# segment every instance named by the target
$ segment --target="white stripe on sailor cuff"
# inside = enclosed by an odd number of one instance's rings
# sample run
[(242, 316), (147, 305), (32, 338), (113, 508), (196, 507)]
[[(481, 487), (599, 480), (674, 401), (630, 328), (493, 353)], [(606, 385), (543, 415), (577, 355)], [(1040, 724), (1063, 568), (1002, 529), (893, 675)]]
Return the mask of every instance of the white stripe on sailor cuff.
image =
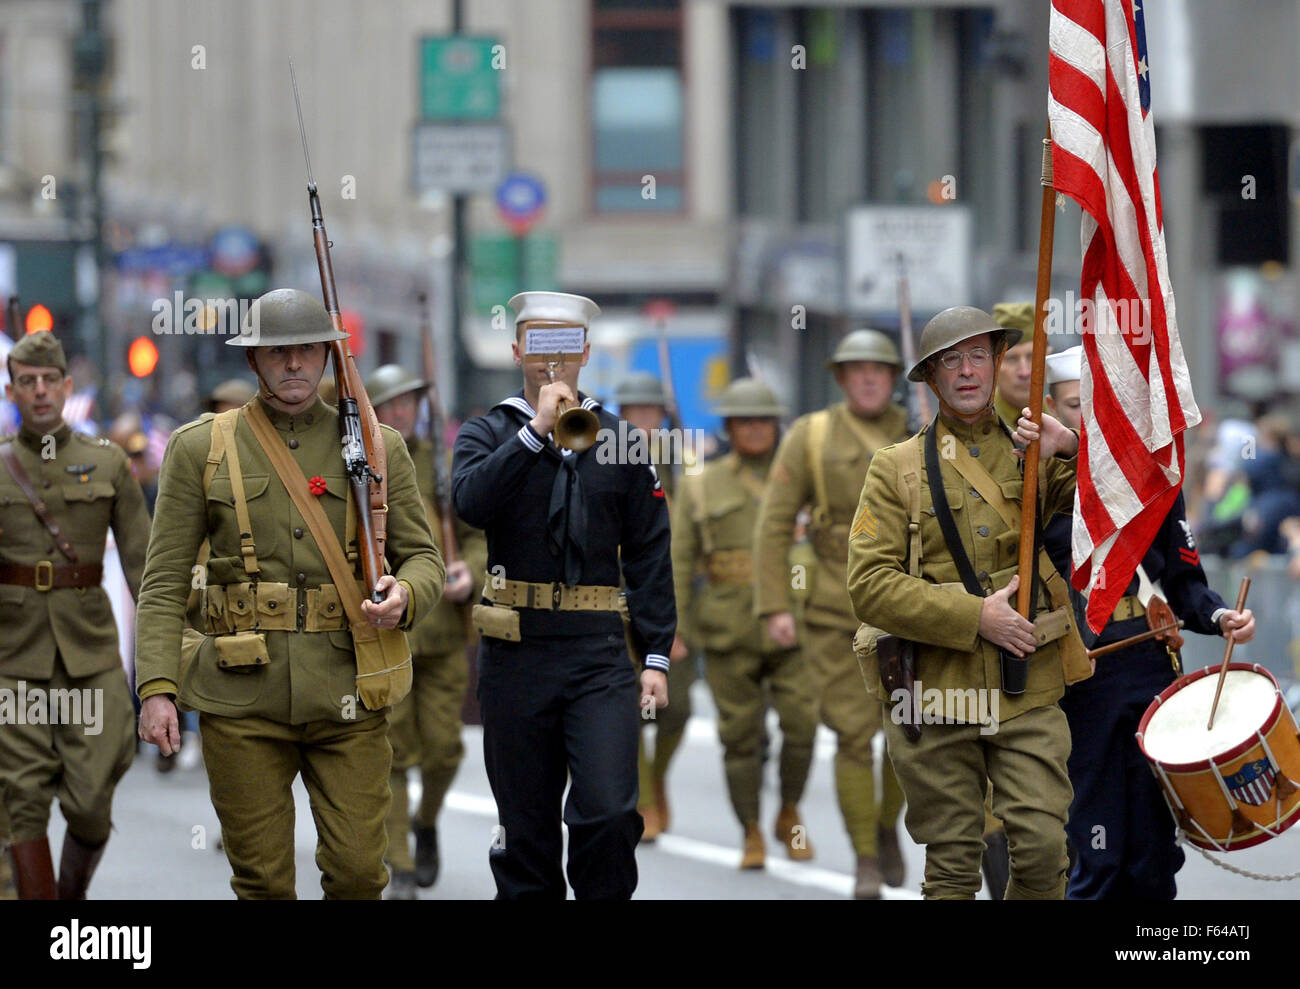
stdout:
[(525, 424), (518, 430), (517, 434), (526, 447), (532, 452), (536, 453), (541, 451), (545, 445), (542, 441), (538, 439), (529, 426)]
[(650, 654), (645, 657), (644, 664), (645, 669), (651, 669), (666, 673), (669, 671), (670, 664), (667, 657), (659, 654)]
[(1225, 607), (1220, 607), (1213, 612), (1211, 616), (1211, 622), (1216, 628), (1219, 624), (1221, 616), (1231, 610)]

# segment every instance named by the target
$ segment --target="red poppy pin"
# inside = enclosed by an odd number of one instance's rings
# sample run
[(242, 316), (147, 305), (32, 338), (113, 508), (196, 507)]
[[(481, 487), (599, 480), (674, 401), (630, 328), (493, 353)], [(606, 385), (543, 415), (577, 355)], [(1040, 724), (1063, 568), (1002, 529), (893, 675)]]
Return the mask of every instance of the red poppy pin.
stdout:
[(325, 493), (327, 489), (327, 485), (324, 479), (320, 476), (315, 476), (309, 479), (309, 487), (310, 493), (314, 496), (319, 497)]

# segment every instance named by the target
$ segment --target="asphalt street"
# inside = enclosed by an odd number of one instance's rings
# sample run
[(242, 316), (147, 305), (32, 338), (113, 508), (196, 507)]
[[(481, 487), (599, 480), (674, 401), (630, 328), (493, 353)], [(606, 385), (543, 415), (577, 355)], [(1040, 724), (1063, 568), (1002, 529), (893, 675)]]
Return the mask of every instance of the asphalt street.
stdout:
[[(764, 788), (763, 829), (769, 837), (768, 866), (761, 872), (739, 872), (740, 831), (726, 799), (721, 756), (708, 688), (701, 681), (692, 694), (695, 712), (670, 774), (671, 831), (639, 849), (639, 899), (843, 899), (851, 895), (854, 858), (835, 803), (832, 767), (834, 736), (820, 728), (813, 771), (801, 810), (816, 857), (809, 863), (790, 863), (769, 839), (778, 800), (774, 766), (769, 762)], [(231, 899), (228, 865), (218, 846), (219, 827), (201, 770), (157, 774), (151, 747), (142, 750), (118, 789), (115, 805), (116, 830), (89, 893), (94, 899)], [(481, 729), (465, 727), (466, 757), (439, 822), (443, 872), (435, 888), (420, 891), (425, 899), (486, 899), (495, 894), (487, 858), (497, 817), (482, 760)], [(1198, 899), (1288, 899), (1300, 893), (1298, 883), (1261, 882), (1226, 873), (1189, 849), (1187, 864), (1179, 874), (1180, 897)], [(300, 898), (320, 898), (319, 873), (314, 863), (315, 833), (305, 790), (297, 783), (297, 891)], [(1258, 847), (1232, 853), (1226, 860), (1241, 868), (1271, 874), (1294, 870), (1300, 829)], [(908, 871), (904, 889), (886, 889), (887, 899), (917, 899), (924, 855), (899, 826)], [(64, 823), (56, 809), (51, 818), (51, 843), (57, 857)], [(412, 774), (411, 796), (417, 799), (419, 783)]]

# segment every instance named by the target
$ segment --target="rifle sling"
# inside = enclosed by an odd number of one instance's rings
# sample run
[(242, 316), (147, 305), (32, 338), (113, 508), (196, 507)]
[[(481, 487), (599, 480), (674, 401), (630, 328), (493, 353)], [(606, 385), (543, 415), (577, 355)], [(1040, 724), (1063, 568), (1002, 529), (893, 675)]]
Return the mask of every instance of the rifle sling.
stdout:
[(937, 448), (937, 431), (938, 419), (937, 415), (926, 434), (925, 445), (925, 456), (927, 479), (931, 494), (932, 502), (944, 539), (965, 589), (971, 594), (981, 598), (987, 595), (974, 571), (959, 534), (946, 497)]
[(287, 452), (273, 425), (257, 403), (251, 403), (246, 409), (248, 421), (254, 437), (268, 457), (296, 507), (306, 523), (323, 556), (350, 622), (355, 625), (365, 622), (361, 607), (362, 597), (355, 577), (336, 535), (319, 503), (310, 493), (302, 470)]
[(73, 564), (81, 563), (74, 548), (50, 513), (42, 498), (40, 497), (18, 458), (12, 442), (0, 443), (0, 458), (29, 502), (35, 514), (50, 534), (62, 554)]

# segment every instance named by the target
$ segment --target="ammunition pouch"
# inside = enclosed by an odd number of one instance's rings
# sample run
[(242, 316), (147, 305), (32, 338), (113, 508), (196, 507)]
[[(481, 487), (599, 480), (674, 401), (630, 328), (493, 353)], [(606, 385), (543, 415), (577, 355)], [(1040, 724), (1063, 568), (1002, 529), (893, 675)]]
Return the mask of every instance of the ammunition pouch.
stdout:
[(749, 549), (735, 549), (733, 550), (716, 550), (709, 554), (705, 564), (705, 572), (710, 583), (721, 584), (749, 584), (753, 576), (753, 556)]
[(214, 641), (217, 657), (217, 664), (220, 669), (239, 674), (246, 674), (261, 666), (265, 666), (270, 660), (264, 633), (257, 632), (241, 632), (236, 634), (217, 636)]
[(202, 594), (204, 629), (209, 635), (220, 635), (251, 630), (268, 631), (274, 630), (316, 632), (344, 630), (349, 626), (341, 598), (334, 584), (324, 584), (317, 588), (303, 589), (301, 606), (297, 606), (299, 589), (287, 583), (261, 581), (205, 586)]
[(472, 610), (472, 620), (474, 627), (480, 636), (514, 642), (521, 641), (520, 620), (519, 612), (510, 607), (493, 605), (475, 604)]

